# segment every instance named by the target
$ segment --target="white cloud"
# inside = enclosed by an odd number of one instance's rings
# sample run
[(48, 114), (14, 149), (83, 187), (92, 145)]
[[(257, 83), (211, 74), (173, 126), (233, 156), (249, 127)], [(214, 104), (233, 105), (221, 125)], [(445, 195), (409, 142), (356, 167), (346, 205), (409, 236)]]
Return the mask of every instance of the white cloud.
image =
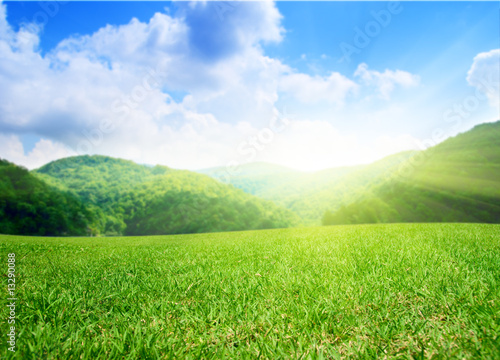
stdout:
[(18, 136), (12, 135), (4, 135), (0, 134), (0, 158), (4, 158), (19, 165), (21, 165), (29, 169), (37, 168), (51, 161), (75, 155), (77, 154), (63, 145), (46, 139), (42, 139), (36, 143), (34, 148), (27, 154), (25, 153), (23, 145)]
[(385, 99), (389, 99), (392, 92), (397, 85), (401, 86), (405, 88), (416, 86), (420, 83), (420, 77), (405, 71), (399, 70), (395, 70), (395, 71), (387, 69), (382, 73), (374, 70), (369, 70), (367, 64), (363, 63), (358, 66), (353, 76), (360, 78), (363, 84), (376, 87), (379, 92), (381, 97)]
[(343, 104), (347, 96), (352, 93), (355, 93), (358, 88), (356, 83), (337, 72), (333, 72), (328, 76), (323, 77), (319, 76), (312, 76), (301, 73), (293, 73), (283, 76), (280, 81), (279, 89), (282, 91), (291, 95), (296, 99), (305, 103), (315, 103), (325, 101), (337, 104)]
[(496, 107), (500, 106), (500, 49), (495, 49), (488, 52), (481, 53), (474, 57), (473, 63), (467, 74), (467, 80), (470, 85), (476, 87), (480, 93), (485, 94), (488, 99), (491, 106)]
[[(194, 169), (222, 165), (232, 160), (246, 162), (237, 149), (241, 144), (267, 127), (275, 114), (280, 95), (289, 95), (294, 103), (342, 105), (363, 86), (337, 72), (324, 76), (313, 76), (295, 71), (279, 60), (264, 55), (262, 43), (281, 41), (284, 31), (281, 25), (281, 16), (273, 2), (240, 2), (224, 13), (222, 22), (213, 2), (182, 4), (177, 15), (156, 13), (147, 23), (132, 19), (128, 24), (117, 26), (109, 25), (90, 35), (68, 38), (47, 54), (42, 56), (38, 48), (39, 35), (25, 30), (14, 32), (6, 22), (5, 5), (0, 4), (0, 156), (33, 169), (46, 162), (75, 153), (101, 154), (131, 159), (141, 163), (162, 164), (178, 168)], [(279, 134), (258, 156), (265, 160), (306, 169), (362, 162), (387, 150), (374, 151), (350, 133), (342, 132), (328, 122), (297, 119), (286, 132)], [(377, 86), (384, 97), (397, 85), (410, 87), (416, 80), (416, 76), (398, 70), (379, 73), (362, 66), (358, 70), (364, 86)], [(18, 136), (10, 134), (36, 134), (43, 139), (26, 155)]]
[[(284, 67), (280, 62), (263, 56), (258, 41), (277, 41), (281, 39), (280, 15), (272, 2), (239, 4), (223, 23), (218, 18), (210, 19), (224, 33), (237, 33), (236, 38), (228, 38), (224, 44), (229, 50), (220, 49), (216, 59), (206, 60), (190, 53), (192, 48), (200, 45), (192, 42), (193, 30), (197, 25), (197, 17), (205, 19), (218, 14), (207, 4), (179, 18), (157, 13), (146, 24), (134, 19), (128, 24), (120, 26), (109, 25), (93, 34), (64, 40), (54, 50), (44, 57), (37, 51), (38, 34), (29, 34), (34, 40), (31, 47), (18, 48), (17, 43), (22, 34), (13, 32), (5, 21), (5, 6), (2, 6), (2, 31), (0, 39), (0, 59), (1, 105), (0, 132), (8, 133), (23, 132), (34, 132), (43, 137), (55, 139), (77, 149), (81, 143), (88, 143), (85, 133), (95, 134), (104, 118), (116, 124), (114, 132), (103, 135), (104, 141), (93, 141), (100, 146), (81, 146), (97, 153), (107, 147), (123, 149), (129, 145), (120, 139), (133, 137), (135, 147), (146, 147), (151, 143), (166, 141), (160, 137), (169, 130), (174, 133), (189, 125), (192, 114), (214, 118), (213, 122), (231, 123), (264, 121), (271, 116), (277, 96), (275, 80)], [(169, 95), (171, 91), (180, 91), (188, 95), (182, 103), (175, 103)], [(146, 143), (138, 144), (142, 136)], [(237, 27), (233, 32), (230, 26)]]
[(2, 2), (0, 2), (0, 35), (2, 38), (6, 37), (7, 33), (10, 31), (10, 27), (6, 19), (7, 18), (6, 13), (6, 7), (4, 3)]
[[(227, 4), (223, 4), (211, 2), (182, 3), (178, 5), (181, 9), (181, 17), (189, 28), (189, 40), (193, 53), (205, 60), (212, 60), (240, 53), (246, 49), (257, 46), (261, 43), (281, 42), (284, 31), (281, 25), (282, 16), (276, 7), (273, 1), (261, 1), (259, 2), (234, 2)], [(227, 6), (223, 15), (219, 11), (221, 6)]]

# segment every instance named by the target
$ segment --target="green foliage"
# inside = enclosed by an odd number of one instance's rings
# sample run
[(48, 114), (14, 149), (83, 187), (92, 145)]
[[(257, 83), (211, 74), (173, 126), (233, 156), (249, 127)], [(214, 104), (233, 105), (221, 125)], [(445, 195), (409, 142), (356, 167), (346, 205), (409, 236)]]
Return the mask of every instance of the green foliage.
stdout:
[(336, 168), (310, 173), (301, 172), (274, 165), (262, 163), (257, 163), (242, 165), (237, 169), (231, 169), (231, 173), (225, 168), (208, 169), (202, 172), (222, 181), (227, 182), (247, 192), (271, 201), (296, 213), (306, 224), (319, 225), (321, 217), (327, 210), (336, 210), (342, 206), (349, 204), (363, 197), (370, 188), (383, 182), (402, 163), (415, 154), (415, 151), (407, 151), (387, 157), (370, 165)]
[(278, 189), (293, 182), (299, 181), (305, 174), (282, 166), (260, 162), (241, 165), (233, 168), (219, 167), (202, 170), (197, 172), (208, 175), (224, 183), (230, 184), (250, 194), (265, 198), (270, 189)]
[(416, 154), (405, 162), (382, 183), (374, 187), (360, 199), (339, 209), (324, 214), (323, 225), (392, 222), (471, 222), (500, 223), (500, 122), (478, 125), (471, 131), (461, 134), (425, 151)]
[(299, 224), (300, 220), (290, 211), (283, 209), (268, 201), (259, 199), (229, 185), (222, 184), (207, 176), (187, 171), (174, 170), (162, 166), (150, 167), (136, 164), (130, 161), (100, 156), (81, 156), (55, 161), (35, 171), (43, 179), (60, 187), (71, 191), (99, 216), (95, 226), (95, 232), (107, 235), (147, 235), (261, 229), (293, 226)]
[[(80, 156), (55, 161), (33, 172), (37, 179), (22, 170), (15, 170), (12, 164), (4, 163), (3, 167), (12, 169), (0, 181), (2, 231), (7, 233), (44, 234), (140, 235), (245, 230), (295, 226), (301, 224), (347, 224), (393, 222), (500, 222), (500, 122), (482, 125), (448, 140), (431, 149), (420, 152), (411, 151), (390, 156), (370, 165), (332, 169), (314, 173), (304, 173), (278, 166), (262, 163), (244, 165), (228, 174), (225, 168), (209, 169), (201, 172), (210, 176), (160, 166), (150, 167), (123, 160), (100, 156)], [(25, 177), (28, 184), (21, 186), (16, 177)], [(235, 186), (223, 184), (225, 180)]]
[(228, 186), (221, 184), (206, 176), (196, 174), (186, 171), (176, 171), (140, 185), (124, 195), (122, 203), (125, 211), (125, 217), (127, 224), (126, 234), (132, 235), (151, 234), (170, 234), (185, 233), (261, 229), (294, 226), (298, 221), (291, 212), (280, 208), (268, 201), (264, 201)]
[(87, 224), (92, 221), (93, 215), (76, 197), (46, 184), (32, 175), (25, 169), (0, 159), (0, 233), (48, 236), (65, 235), (87, 235), (88, 230)]
[[(0, 258), (7, 259), (7, 253), (16, 253), (16, 315), (17, 351), (11, 354), (5, 343), (0, 348), (1, 359), (80, 359), (84, 360), (117, 359), (374, 359), (379, 358), (500, 359), (500, 328), (500, 226), (464, 224), (401, 224), (395, 225), (364, 225), (149, 237), (103, 238), (39, 238), (0, 236)], [(5, 335), (8, 308), (3, 306), (1, 315)]]
[(166, 167), (159, 166), (152, 168), (145, 166), (138, 165), (131, 161), (116, 159), (104, 156), (90, 156), (86, 155), (67, 158), (52, 162), (42, 167), (34, 172), (39, 178), (64, 190), (69, 191), (82, 200), (96, 215), (96, 221), (91, 225), (94, 235), (120, 235), (124, 233), (126, 226), (123, 217), (123, 210), (119, 205), (123, 194), (128, 191), (134, 186), (156, 175), (164, 174), (172, 170)]

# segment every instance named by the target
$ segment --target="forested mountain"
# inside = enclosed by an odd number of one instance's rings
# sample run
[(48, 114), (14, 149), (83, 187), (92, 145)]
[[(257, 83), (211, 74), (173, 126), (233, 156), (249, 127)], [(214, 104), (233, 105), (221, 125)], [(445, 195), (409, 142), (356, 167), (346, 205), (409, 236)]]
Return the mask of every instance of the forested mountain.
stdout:
[(306, 224), (319, 225), (324, 212), (333, 208), (337, 209), (344, 205), (351, 203), (364, 196), (371, 187), (384, 181), (402, 163), (412, 156), (415, 152), (409, 151), (390, 156), (372, 164), (349, 167), (344, 167), (329, 169), (312, 173), (296, 171), (275, 165), (258, 163), (241, 165), (238, 173), (229, 175), (228, 171), (224, 167), (205, 170), (201, 171), (221, 181), (227, 182), (247, 192), (272, 201), (291, 210), (301, 217)]
[(389, 179), (375, 187), (367, 194), (360, 199), (336, 211), (325, 212), (323, 224), (344, 224), (388, 222), (477, 222), (500, 223), (500, 122), (481, 124), (469, 131), (449, 139), (434, 147), (419, 153), (402, 165)]
[(415, 153), (410, 151), (393, 155), (369, 165), (329, 169), (308, 175), (307, 177), (296, 183), (275, 191), (270, 189), (265, 197), (291, 210), (313, 225), (320, 225), (322, 216), (327, 209), (337, 208), (353, 202), (362, 197), (375, 185), (383, 182), (401, 164)]
[(241, 165), (238, 172), (228, 173), (224, 167), (199, 171), (204, 174), (158, 166), (139, 165), (130, 161), (101, 156), (79, 156), (58, 160), (31, 172), (0, 159), (0, 233), (35, 235), (148, 235), (258, 229), (296, 226), (302, 224), (343, 224), (389, 222), (489, 222), (500, 223), (500, 121), (478, 126), (425, 151), (412, 151), (396, 154), (369, 165), (331, 169), (314, 173), (306, 173), (275, 165), (262, 163)]
[(203, 175), (195, 174), (189, 171), (177, 171), (153, 179), (139, 185), (124, 195), (120, 204), (124, 209), (127, 226), (126, 233), (131, 235), (150, 234), (177, 233), (242, 230), (289, 227), (300, 224), (300, 220), (295, 214), (268, 201), (257, 198), (231, 186), (223, 184)]
[(88, 235), (88, 226), (94, 219), (92, 214), (77, 197), (48, 185), (31, 174), (25, 169), (0, 158), (0, 234), (17, 234), (46, 236), (63, 235)]
[(78, 156), (55, 161), (35, 171), (40, 178), (53, 185), (70, 192), (81, 199), (85, 205), (98, 215), (96, 220), (90, 226), (94, 234), (113, 235), (123, 234), (144, 235), (238, 230), (286, 227), (300, 224), (300, 220), (295, 214), (268, 201), (257, 198), (231, 186), (223, 184), (207, 176), (189, 171), (176, 170), (161, 166), (150, 167), (129, 161), (102, 156)]
[(131, 190), (134, 186), (155, 176), (164, 174), (172, 170), (164, 166), (149, 167), (136, 164), (131, 161), (101, 156), (90, 156), (86, 155), (66, 158), (52, 162), (32, 172), (46, 182), (61, 189), (72, 193), (79, 198), (97, 215), (95, 221), (89, 225), (93, 234), (101, 234), (114, 235), (123, 234), (126, 228), (123, 215), (123, 207), (119, 206), (123, 195)]
[(281, 166), (262, 162), (243, 164), (235, 168), (218, 167), (196, 171), (199, 173), (205, 174), (224, 183), (230, 184), (246, 192), (263, 198), (269, 190), (295, 182), (307, 175), (307, 173), (302, 172)]

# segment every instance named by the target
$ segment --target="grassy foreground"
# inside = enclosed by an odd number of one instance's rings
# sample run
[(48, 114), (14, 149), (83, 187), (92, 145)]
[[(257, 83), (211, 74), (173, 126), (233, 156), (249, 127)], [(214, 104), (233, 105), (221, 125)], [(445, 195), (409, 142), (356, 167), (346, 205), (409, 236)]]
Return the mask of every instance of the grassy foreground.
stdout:
[(500, 358), (500, 225), (464, 224), (389, 225), (345, 226), (172, 236), (111, 238), (40, 238), (0, 236), (0, 259), (6, 275), (8, 253), (16, 253), (17, 341), (15, 354), (7, 350), (7, 277), (3, 277), (0, 357), (22, 359), (75, 359), (264, 358), (371, 358), (375, 357), (430, 358)]

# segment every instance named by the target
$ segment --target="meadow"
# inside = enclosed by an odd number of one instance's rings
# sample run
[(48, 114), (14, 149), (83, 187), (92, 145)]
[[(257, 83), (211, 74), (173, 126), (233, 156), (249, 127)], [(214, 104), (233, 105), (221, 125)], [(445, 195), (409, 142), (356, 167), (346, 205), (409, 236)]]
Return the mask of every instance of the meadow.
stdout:
[(9, 253), (16, 253), (16, 352), (7, 351), (8, 308), (4, 305), (0, 311), (3, 337), (0, 358), (17, 359), (252, 359), (421, 358), (500, 358), (500, 225), (458, 224), (386, 224), (382, 225), (351, 225), (183, 235), (99, 238), (44, 238), (0, 235), (0, 257), (3, 268), (2, 304), (7, 304), (7, 261)]

